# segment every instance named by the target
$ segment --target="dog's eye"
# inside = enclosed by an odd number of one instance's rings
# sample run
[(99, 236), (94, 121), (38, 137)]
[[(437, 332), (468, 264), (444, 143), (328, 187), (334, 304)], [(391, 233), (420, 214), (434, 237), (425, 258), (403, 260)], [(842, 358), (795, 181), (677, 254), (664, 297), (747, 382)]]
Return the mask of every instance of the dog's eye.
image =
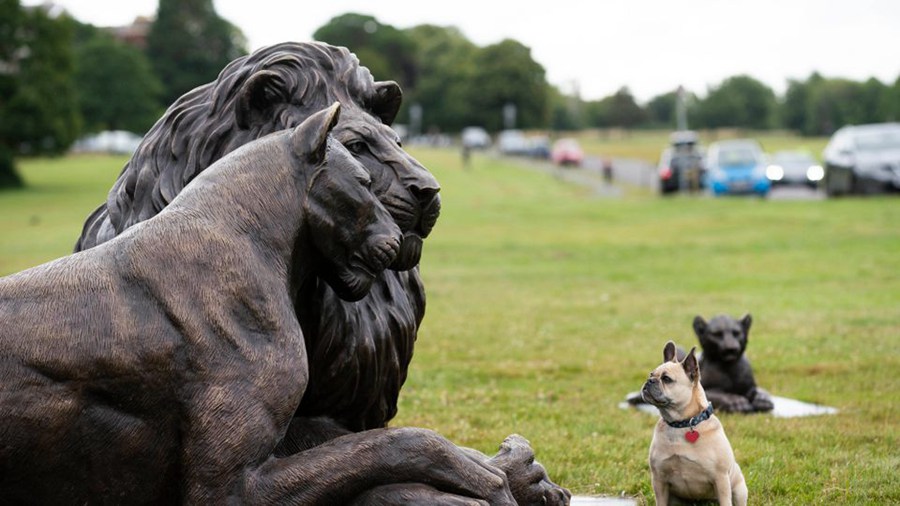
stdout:
[(667, 375), (663, 375), (661, 378), (663, 382), (668, 384), (673, 382), (673, 380)]
[(367, 148), (366, 144), (361, 141), (357, 140), (355, 141), (351, 141), (344, 146), (352, 153), (356, 155), (362, 154)]

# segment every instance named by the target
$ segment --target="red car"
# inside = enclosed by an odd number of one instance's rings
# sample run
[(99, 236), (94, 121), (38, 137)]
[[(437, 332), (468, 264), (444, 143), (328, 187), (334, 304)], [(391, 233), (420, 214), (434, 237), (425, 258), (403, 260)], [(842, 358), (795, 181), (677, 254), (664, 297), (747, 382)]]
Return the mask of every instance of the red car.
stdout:
[(551, 150), (551, 158), (554, 163), (561, 165), (569, 165), (578, 166), (582, 163), (584, 155), (578, 141), (572, 138), (564, 138), (556, 141)]

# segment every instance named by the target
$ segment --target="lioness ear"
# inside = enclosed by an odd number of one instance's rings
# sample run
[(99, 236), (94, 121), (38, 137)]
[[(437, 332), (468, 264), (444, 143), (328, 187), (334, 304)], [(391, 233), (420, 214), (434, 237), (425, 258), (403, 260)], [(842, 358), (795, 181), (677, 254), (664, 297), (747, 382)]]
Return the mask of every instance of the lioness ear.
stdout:
[(268, 122), (271, 118), (272, 107), (277, 104), (285, 102), (284, 93), (285, 86), (281, 77), (273, 71), (264, 70), (255, 73), (242, 85), (235, 106), (235, 113), (238, 126), (243, 129), (248, 129), (257, 124)]
[(375, 83), (375, 95), (370, 106), (373, 113), (386, 125), (391, 125), (394, 121), (399, 111), (402, 101), (402, 91), (399, 85), (393, 81), (379, 81)]
[(291, 134), (291, 143), (294, 153), (313, 164), (318, 164), (324, 159), (326, 151), (328, 135), (339, 120), (341, 106), (339, 102), (336, 102), (329, 107), (312, 115), (301, 123)]
[(693, 328), (695, 333), (698, 338), (702, 338), (706, 334), (708, 327), (707, 323), (701, 315), (696, 315), (693, 321)]
[(688, 354), (682, 362), (682, 365), (686, 373), (691, 380), (695, 383), (699, 380), (700, 375), (698, 362), (695, 353), (697, 347), (693, 347)]
[(752, 322), (752, 318), (750, 313), (747, 313), (740, 321), (741, 326), (744, 332), (745, 337), (748, 338), (749, 336), (749, 330), (751, 326)]
[(676, 347), (673, 341), (668, 341), (665, 346), (663, 356), (664, 354), (664, 362), (669, 362), (675, 360), (676, 352)]

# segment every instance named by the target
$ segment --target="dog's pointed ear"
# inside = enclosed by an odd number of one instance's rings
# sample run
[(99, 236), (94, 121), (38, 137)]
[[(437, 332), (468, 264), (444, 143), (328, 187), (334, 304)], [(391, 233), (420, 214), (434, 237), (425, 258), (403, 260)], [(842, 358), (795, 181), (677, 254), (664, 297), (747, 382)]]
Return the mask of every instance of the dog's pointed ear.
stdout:
[(394, 121), (399, 111), (402, 101), (402, 91), (399, 85), (393, 81), (379, 81), (375, 83), (375, 93), (370, 106), (373, 113), (386, 125), (391, 125)]
[(682, 365), (689, 378), (695, 383), (699, 380), (700, 375), (699, 366), (696, 356), (696, 345), (689, 352), (682, 362)]
[(264, 70), (255, 73), (242, 85), (238, 93), (238, 97), (235, 103), (235, 113), (237, 124), (241, 129), (249, 129), (255, 125), (268, 122), (272, 119), (273, 106), (285, 102), (286, 86), (281, 76), (275, 72), (268, 70)]
[(676, 353), (676, 344), (672, 341), (668, 341), (665, 346), (663, 356), (664, 354), (664, 362), (668, 362), (675, 361)]
[(740, 321), (740, 324), (743, 330), (745, 338), (749, 338), (749, 332), (752, 322), (752, 317), (750, 313), (746, 313)]
[(329, 107), (312, 115), (301, 123), (291, 134), (291, 145), (295, 154), (313, 164), (318, 164), (325, 158), (328, 135), (338, 122), (341, 107), (339, 102), (336, 102)]
[(708, 329), (708, 324), (702, 316), (696, 315), (693, 321), (693, 328), (695, 333), (698, 338), (700, 338), (705, 335)]

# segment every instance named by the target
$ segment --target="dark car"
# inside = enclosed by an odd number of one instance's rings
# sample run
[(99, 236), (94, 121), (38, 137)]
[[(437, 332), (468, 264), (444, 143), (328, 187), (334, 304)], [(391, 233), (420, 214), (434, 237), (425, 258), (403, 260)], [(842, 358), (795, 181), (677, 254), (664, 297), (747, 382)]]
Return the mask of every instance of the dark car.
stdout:
[(900, 123), (883, 123), (853, 126), (845, 126), (834, 133), (823, 153), (825, 169), (824, 185), (826, 192), (829, 196), (858, 193), (866, 194), (900, 190)]
[(823, 167), (808, 153), (804, 151), (778, 151), (772, 157), (766, 169), (766, 175), (773, 185), (805, 185), (815, 188), (824, 175)]
[(670, 139), (670, 147), (666, 148), (661, 155), (658, 170), (660, 192), (665, 195), (682, 190), (701, 190), (704, 186), (704, 163), (702, 151), (699, 146), (697, 134), (692, 131), (678, 131), (671, 134)]

